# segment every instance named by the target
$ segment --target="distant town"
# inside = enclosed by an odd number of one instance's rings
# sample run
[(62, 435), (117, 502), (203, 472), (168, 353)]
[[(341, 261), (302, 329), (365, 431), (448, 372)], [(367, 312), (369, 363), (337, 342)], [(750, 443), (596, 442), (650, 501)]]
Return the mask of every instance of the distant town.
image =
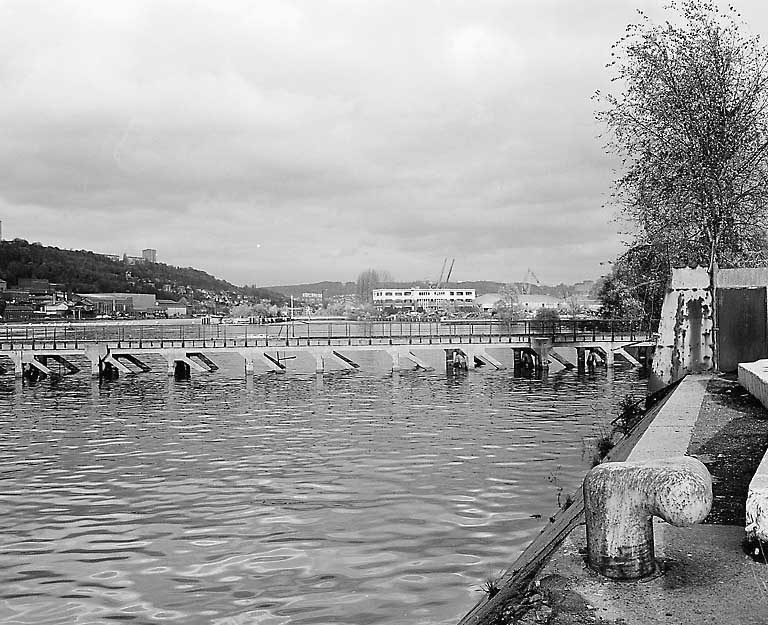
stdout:
[(295, 318), (398, 319), (488, 318), (517, 319), (543, 316), (567, 318), (596, 316), (600, 310), (595, 280), (553, 287), (541, 285), (531, 270), (518, 283), (444, 281), (401, 283), (378, 279), (376, 271), (363, 272), (357, 281), (318, 283), (277, 287), (237, 287), (196, 269), (172, 267), (158, 262), (158, 250), (147, 248), (138, 256), (63, 250), (17, 239), (13, 241), (0, 241), (0, 308), (4, 322), (80, 320), (183, 318), (204, 317), (211, 323), (260, 323)]

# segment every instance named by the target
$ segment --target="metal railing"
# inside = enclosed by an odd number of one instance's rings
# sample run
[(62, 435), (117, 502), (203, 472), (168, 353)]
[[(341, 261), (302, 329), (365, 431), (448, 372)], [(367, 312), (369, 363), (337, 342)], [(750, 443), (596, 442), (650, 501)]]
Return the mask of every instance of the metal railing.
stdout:
[(607, 341), (642, 341), (654, 339), (657, 323), (634, 319), (589, 319), (583, 320), (539, 321), (464, 320), (444, 322), (368, 321), (291, 322), (261, 325), (144, 324), (96, 323), (72, 325), (23, 325), (11, 324), (0, 326), (0, 351), (27, 349), (79, 350), (88, 344), (103, 343), (115, 348), (135, 349), (150, 348), (280, 347), (287, 346), (462, 343), (517, 343), (539, 338), (550, 338), (556, 343), (573, 343)]

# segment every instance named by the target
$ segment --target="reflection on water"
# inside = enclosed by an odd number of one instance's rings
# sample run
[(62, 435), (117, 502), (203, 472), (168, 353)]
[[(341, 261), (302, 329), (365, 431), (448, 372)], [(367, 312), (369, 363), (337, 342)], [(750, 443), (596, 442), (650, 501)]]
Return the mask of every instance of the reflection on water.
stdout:
[(558, 489), (573, 490), (588, 467), (582, 457), (582, 440), (608, 423), (620, 398), (629, 392), (641, 393), (644, 385), (635, 372), (618, 370), (590, 376), (569, 371), (545, 380), (513, 378), (509, 371), (482, 371), (453, 376), (432, 372), (265, 376), (248, 381), (221, 372), (180, 382), (150, 373), (100, 385), (80, 375), (23, 387), (5, 375), (0, 385), (0, 622), (27, 623), (162, 622), (239, 624), (324, 623), (453, 623), (476, 602), (483, 579), (505, 568), (539, 530), (556, 505)]

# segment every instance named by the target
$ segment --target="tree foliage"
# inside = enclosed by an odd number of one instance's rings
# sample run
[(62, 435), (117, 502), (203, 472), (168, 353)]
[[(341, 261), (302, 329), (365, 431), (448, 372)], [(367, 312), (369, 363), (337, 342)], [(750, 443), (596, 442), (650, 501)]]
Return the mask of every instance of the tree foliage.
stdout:
[[(650, 281), (665, 283), (672, 266), (699, 265), (709, 269), (759, 264), (766, 261), (766, 229), (768, 222), (768, 128), (766, 121), (768, 98), (767, 56), (757, 36), (745, 35), (740, 16), (731, 6), (725, 12), (709, 1), (686, 0), (669, 5), (669, 19), (659, 26), (641, 12), (639, 23), (628, 26), (625, 34), (614, 47), (610, 66), (618, 93), (595, 95), (602, 108), (596, 115), (609, 129), (608, 149), (622, 157), (622, 173), (615, 182), (614, 195), (622, 216), (634, 227), (629, 252), (619, 259), (605, 286), (607, 309), (626, 310), (632, 298), (641, 303), (657, 299), (657, 293), (649, 298), (637, 285)], [(631, 288), (632, 296), (620, 305), (611, 299)]]
[(627, 319), (644, 317), (648, 320), (658, 319), (670, 272), (666, 252), (651, 245), (631, 247), (614, 262), (611, 273), (601, 280), (598, 290), (598, 296), (602, 304), (601, 314), (606, 317), (623, 318)]

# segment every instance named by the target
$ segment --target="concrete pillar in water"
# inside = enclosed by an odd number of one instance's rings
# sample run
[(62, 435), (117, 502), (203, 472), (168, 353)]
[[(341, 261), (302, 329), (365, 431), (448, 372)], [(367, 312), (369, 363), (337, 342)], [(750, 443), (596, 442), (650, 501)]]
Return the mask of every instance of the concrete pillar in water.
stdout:
[(582, 347), (576, 347), (577, 355), (577, 368), (581, 370), (585, 368), (586, 364), (586, 348)]
[(703, 463), (691, 456), (640, 462), (610, 462), (599, 465), (589, 472), (583, 483), (584, 502), (586, 518), (588, 565), (601, 574), (614, 579), (635, 579), (653, 574), (656, 570), (652, 516), (657, 516), (675, 526), (689, 526), (704, 520), (712, 506), (712, 478)]
[(320, 374), (324, 373), (324, 363), (325, 365), (324, 353), (319, 351), (312, 351), (312, 355), (314, 356), (316, 364), (315, 372)]
[(102, 360), (106, 357), (108, 350), (106, 346), (102, 344), (89, 344), (85, 346), (85, 355), (88, 359), (91, 365), (91, 377), (95, 378), (99, 378), (101, 373), (101, 369), (100, 365)]
[(475, 351), (473, 348), (464, 346), (462, 349), (466, 359), (466, 364), (467, 370), (472, 370), (476, 368), (475, 359)]
[(552, 349), (552, 339), (547, 337), (548, 338), (533, 338), (531, 347), (536, 352), (538, 361), (537, 368), (549, 368), (549, 356)]
[(187, 362), (180, 360), (176, 360), (174, 363), (174, 377), (178, 379), (189, 379), (191, 370), (190, 366)]
[(615, 363), (615, 355), (613, 351), (610, 347), (602, 348), (604, 356), (606, 367), (613, 367)]
[(399, 348), (390, 348), (386, 350), (390, 356), (392, 360), (392, 371), (400, 371), (401, 367), (401, 353)]
[(253, 358), (244, 358), (244, 367), (246, 376), (253, 376), (255, 369), (254, 362)]
[(17, 350), (18, 351), (13, 351), (10, 355), (14, 368), (14, 374), (15, 378), (23, 378), (23, 371), (22, 352)]

